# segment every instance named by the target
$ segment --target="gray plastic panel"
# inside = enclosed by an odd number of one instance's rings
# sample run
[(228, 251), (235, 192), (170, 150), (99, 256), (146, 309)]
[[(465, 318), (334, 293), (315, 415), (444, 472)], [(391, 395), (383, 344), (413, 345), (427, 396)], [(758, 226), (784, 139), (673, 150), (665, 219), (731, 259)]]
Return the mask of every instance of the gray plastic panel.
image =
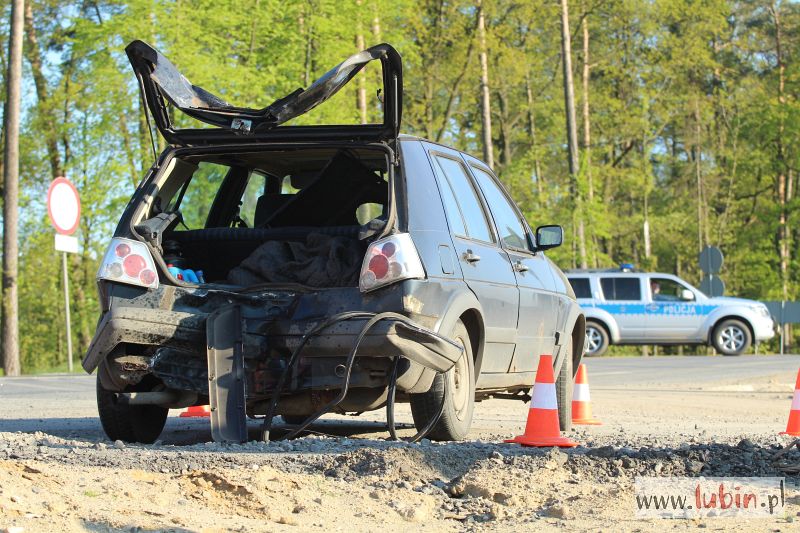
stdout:
[(211, 413), (211, 429), (213, 440), (217, 442), (247, 442), (247, 426), (245, 404), (245, 390), (244, 367), (242, 352), (242, 325), (240, 307), (232, 304), (215, 312), (208, 317), (206, 326), (209, 385), (209, 394)]

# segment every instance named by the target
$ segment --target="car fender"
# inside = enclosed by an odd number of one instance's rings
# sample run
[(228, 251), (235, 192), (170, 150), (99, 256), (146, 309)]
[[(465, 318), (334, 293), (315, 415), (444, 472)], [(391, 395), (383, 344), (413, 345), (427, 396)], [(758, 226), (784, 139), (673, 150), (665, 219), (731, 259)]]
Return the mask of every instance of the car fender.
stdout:
[(446, 336), (451, 332), (457, 320), (465, 313), (470, 312), (475, 318), (476, 324), (472, 324), (477, 328), (478, 337), (477, 348), (474, 355), (475, 357), (474, 366), (476, 379), (480, 372), (484, 351), (484, 341), (485, 335), (483, 318), (484, 314), (481, 306), (475, 294), (466, 289), (453, 292), (450, 296), (448, 301), (444, 307), (446, 310), (435, 324), (434, 330), (439, 333)]
[(756, 314), (750, 309), (748, 305), (740, 304), (726, 305), (708, 304), (714, 307), (708, 314), (703, 322), (701, 332), (702, 336), (710, 340), (714, 326), (724, 318), (735, 318), (743, 321), (750, 329), (752, 335), (754, 331), (754, 323), (757, 318)]
[(612, 343), (618, 343), (621, 339), (619, 327), (614, 317), (607, 311), (601, 308), (593, 306), (582, 306), (583, 311), (587, 322), (593, 320), (600, 322), (606, 326)]

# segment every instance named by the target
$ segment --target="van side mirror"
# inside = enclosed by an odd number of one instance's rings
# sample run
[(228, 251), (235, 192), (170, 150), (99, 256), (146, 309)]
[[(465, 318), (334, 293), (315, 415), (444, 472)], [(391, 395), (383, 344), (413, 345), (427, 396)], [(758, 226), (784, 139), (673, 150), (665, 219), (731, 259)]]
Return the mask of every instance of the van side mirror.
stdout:
[(536, 251), (541, 251), (557, 247), (561, 245), (563, 241), (563, 228), (559, 225), (547, 225), (543, 226), (539, 226), (536, 230)]
[(680, 293), (680, 299), (683, 301), (694, 301), (695, 299), (695, 295), (691, 290), (687, 289), (682, 289)]

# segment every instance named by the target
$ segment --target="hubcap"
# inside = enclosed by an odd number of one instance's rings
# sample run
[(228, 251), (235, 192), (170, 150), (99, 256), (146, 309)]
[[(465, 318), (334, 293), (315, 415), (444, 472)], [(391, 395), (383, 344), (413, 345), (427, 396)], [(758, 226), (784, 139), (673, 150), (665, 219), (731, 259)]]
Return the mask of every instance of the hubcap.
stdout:
[[(456, 363), (451, 371), (447, 373), (451, 394), (451, 398), (454, 410), (459, 419), (463, 419), (464, 414), (468, 403), (469, 387), (469, 369), (467, 359), (469, 356), (466, 350), (462, 350), (462, 355)], [(465, 343), (460, 339), (455, 340), (463, 347)]]
[(602, 345), (602, 341), (603, 342), (601, 333), (595, 328), (590, 326), (586, 328), (587, 346), (587, 352), (592, 354), (598, 351)]
[(744, 346), (745, 340), (745, 334), (743, 330), (736, 326), (728, 326), (719, 333), (719, 343), (726, 351), (735, 352), (740, 350)]

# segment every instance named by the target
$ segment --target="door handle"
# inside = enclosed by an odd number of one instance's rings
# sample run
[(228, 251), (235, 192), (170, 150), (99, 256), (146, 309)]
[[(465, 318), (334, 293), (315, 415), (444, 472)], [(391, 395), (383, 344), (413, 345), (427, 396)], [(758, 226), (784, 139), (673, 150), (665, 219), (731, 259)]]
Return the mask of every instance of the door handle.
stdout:
[(469, 263), (474, 263), (480, 261), (481, 257), (477, 255), (472, 252), (472, 250), (468, 249), (467, 251), (462, 254), (463, 259)]
[(514, 261), (513, 266), (515, 271), (520, 272), (525, 272), (529, 271), (529, 267), (522, 262), (522, 261), (519, 260), (515, 262)]

